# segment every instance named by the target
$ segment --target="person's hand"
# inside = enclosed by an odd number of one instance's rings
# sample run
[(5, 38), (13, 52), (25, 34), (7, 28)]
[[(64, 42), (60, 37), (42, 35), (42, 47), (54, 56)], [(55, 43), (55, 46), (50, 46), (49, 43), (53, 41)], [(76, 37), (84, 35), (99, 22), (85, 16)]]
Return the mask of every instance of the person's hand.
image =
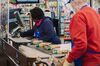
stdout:
[(75, 62), (69, 63), (66, 59), (63, 64), (63, 66), (75, 66), (74, 63)]
[(59, 59), (58, 58), (54, 58), (54, 62), (56, 63), (56, 66), (74, 66), (74, 62), (70, 63), (66, 60), (66, 58), (67, 56), (64, 57)]
[(63, 66), (71, 66), (73, 64), (69, 63), (65, 58), (64, 64), (63, 62)]
[(62, 58), (59, 58), (61, 59), (55, 58), (54, 59), (54, 63), (56, 63), (56, 66), (62, 66), (64, 62), (65, 58), (66, 57)]

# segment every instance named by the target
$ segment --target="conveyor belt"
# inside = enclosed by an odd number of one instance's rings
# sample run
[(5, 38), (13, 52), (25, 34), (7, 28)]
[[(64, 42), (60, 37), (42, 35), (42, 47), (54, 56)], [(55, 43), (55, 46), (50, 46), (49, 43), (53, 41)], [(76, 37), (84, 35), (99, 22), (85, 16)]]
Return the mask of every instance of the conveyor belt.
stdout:
[(31, 48), (33, 48), (42, 52), (53, 56), (56, 57), (63, 57), (67, 54), (54, 54), (53, 55), (52, 50), (46, 50), (42, 48), (38, 47), (40, 48), (38, 48), (33, 45), (28, 46)]

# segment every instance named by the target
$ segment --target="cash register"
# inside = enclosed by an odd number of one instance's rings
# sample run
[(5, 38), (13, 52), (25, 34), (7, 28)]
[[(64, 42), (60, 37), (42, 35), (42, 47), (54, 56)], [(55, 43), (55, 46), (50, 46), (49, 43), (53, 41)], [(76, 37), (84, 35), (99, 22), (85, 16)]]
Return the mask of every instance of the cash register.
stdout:
[[(20, 36), (20, 32), (22, 29), (23, 26), (24, 28), (23, 21), (24, 20), (22, 20), (19, 12), (17, 10), (16, 12), (15, 10), (14, 15), (17, 21), (14, 23), (13, 24), (17, 25), (12, 29), (10, 30), (9, 28), (10, 32), (9, 31), (10, 35), (8, 38), (10, 39), (11, 42), (12, 40), (11, 45), (12, 43), (14, 47), (18, 49), (18, 46), (22, 44), (26, 44), (25, 45), (32, 42), (30, 41), (32, 40), (28, 40), (28, 39), (24, 37), (25, 38), (21, 37)], [(12, 26), (10, 25), (9, 25), (10, 27)]]

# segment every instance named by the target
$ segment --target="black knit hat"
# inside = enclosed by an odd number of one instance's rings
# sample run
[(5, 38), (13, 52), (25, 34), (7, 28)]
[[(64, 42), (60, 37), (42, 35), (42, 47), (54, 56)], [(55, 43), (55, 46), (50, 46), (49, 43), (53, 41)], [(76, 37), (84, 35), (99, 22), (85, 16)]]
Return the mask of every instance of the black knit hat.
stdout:
[(44, 17), (44, 14), (41, 8), (37, 7), (34, 8), (30, 10), (30, 12), (33, 20), (34, 19), (40, 19)]

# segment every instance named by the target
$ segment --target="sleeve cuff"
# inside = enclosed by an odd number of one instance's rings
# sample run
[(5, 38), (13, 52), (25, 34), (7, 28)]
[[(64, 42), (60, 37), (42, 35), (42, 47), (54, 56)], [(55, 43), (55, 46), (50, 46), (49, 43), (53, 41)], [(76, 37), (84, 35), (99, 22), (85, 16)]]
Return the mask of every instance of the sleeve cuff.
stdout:
[(70, 63), (72, 63), (74, 61), (70, 58), (72, 57), (68, 57), (66, 60)]

